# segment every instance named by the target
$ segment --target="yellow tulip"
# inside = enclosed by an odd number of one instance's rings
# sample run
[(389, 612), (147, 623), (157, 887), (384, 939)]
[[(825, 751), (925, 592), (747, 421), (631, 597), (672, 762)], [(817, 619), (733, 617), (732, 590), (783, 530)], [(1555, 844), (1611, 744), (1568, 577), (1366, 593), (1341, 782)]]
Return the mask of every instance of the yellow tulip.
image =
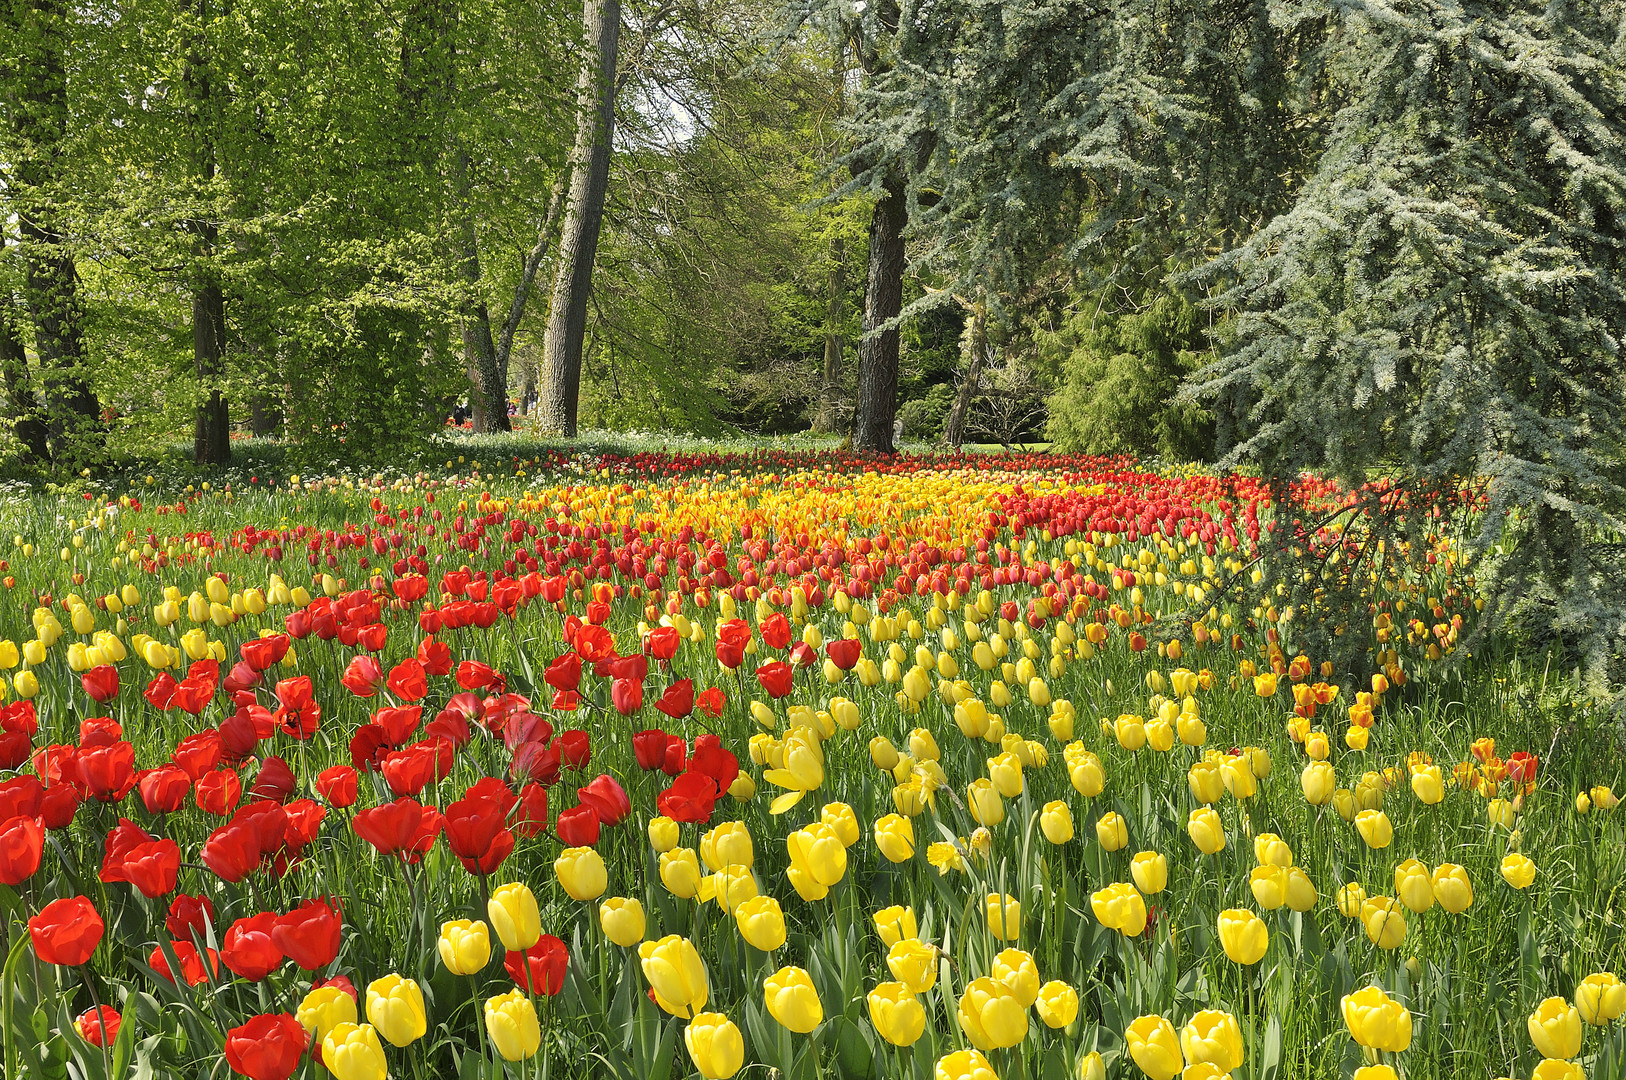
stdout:
[(1527, 857), (1516, 852), (1505, 856), (1501, 863), (1501, 874), (1505, 881), (1515, 889), (1524, 889), (1533, 884), (1536, 874), (1535, 864)]
[(1292, 910), (1303, 913), (1311, 910), (1318, 901), (1318, 892), (1308, 876), (1301, 868), (1295, 866), (1286, 868), (1286, 889), (1285, 898), (1287, 906)]
[(1558, 997), (1550, 997), (1542, 1002), (1527, 1020), (1527, 1030), (1536, 1049), (1546, 1058), (1571, 1059), (1579, 1055), (1582, 1043), (1582, 1021), (1578, 1010), (1567, 1001)]
[(1142, 1016), (1135, 1020), (1125, 1032), (1125, 1038), (1131, 1057), (1137, 1066), (1152, 1080), (1172, 1080), (1181, 1073), (1185, 1065), (1178, 1037), (1170, 1022), (1161, 1016)]
[(912, 1046), (924, 1032), (925, 1012), (918, 998), (899, 982), (886, 982), (878, 985), (867, 994), (867, 1002), (870, 1019), (877, 1033), (890, 1044), (898, 1046)]
[(1091, 909), (1102, 925), (1131, 937), (1136, 937), (1144, 932), (1147, 922), (1147, 913), (1143, 897), (1133, 886), (1117, 882), (1091, 894)]
[(602, 858), (596, 850), (590, 847), (566, 848), (553, 862), (556, 876), (567, 894), (573, 899), (580, 901), (594, 900), (604, 893), (607, 883), (607, 870)]
[(1342, 998), (1340, 1004), (1342, 1016), (1351, 1035), (1357, 1044), (1376, 1050), (1394, 1053), (1404, 1052), (1410, 1046), (1412, 1035), (1412, 1018), (1410, 1012), (1402, 1005), (1390, 998), (1379, 987), (1369, 986)]
[(1283, 867), (1272, 865), (1262, 865), (1251, 870), (1249, 882), (1251, 891), (1256, 900), (1264, 910), (1275, 910), (1285, 905), (1288, 882), (1287, 872)]
[(347, 1022), (337, 1024), (324, 1036), (321, 1047), (323, 1063), (336, 1080), (385, 1080), (388, 1074), (387, 1061), (376, 1029), (370, 1024), (358, 1024)]
[(712, 871), (719, 871), (729, 866), (751, 867), (754, 863), (754, 848), (751, 835), (742, 821), (720, 823), (700, 837), (699, 856)]
[(1289, 845), (1276, 834), (1267, 832), (1259, 834), (1254, 838), (1254, 851), (1256, 859), (1261, 865), (1272, 865), (1280, 867), (1292, 866), (1293, 860), (1293, 853)]
[(1426, 765), (1413, 772), (1410, 783), (1415, 796), (1424, 804), (1436, 804), (1442, 801), (1444, 796), (1444, 785), (1441, 770), (1436, 765)]
[(1109, 852), (1119, 850), (1127, 846), (1129, 840), (1127, 822), (1121, 815), (1115, 812), (1109, 812), (1098, 819), (1095, 827), (1097, 838), (1102, 847)]
[(1367, 809), (1357, 813), (1355, 820), (1356, 830), (1368, 847), (1375, 849), (1384, 849), (1391, 843), (1393, 836), (1393, 827), (1383, 810)]
[(901, 940), (918, 937), (917, 923), (912, 908), (901, 906), (891, 906), (875, 913), (873, 920), (883, 945), (889, 948)]
[(325, 986), (309, 991), (302, 1000), (296, 1011), (296, 1020), (320, 1043), (338, 1024), (355, 1024), (358, 1019), (356, 998), (336, 986)]
[(934, 1066), (933, 1080), (998, 1080), (991, 1064), (982, 1053), (975, 1049), (952, 1052), (939, 1059)]
[(485, 922), (466, 920), (449, 921), (443, 924), (438, 942), (438, 951), (443, 964), (449, 971), (459, 975), (471, 975), (483, 970), (490, 958), (490, 946), (488, 928)]
[(1575, 1004), (1579, 1014), (1586, 1023), (1600, 1027), (1620, 1018), (1626, 1011), (1626, 985), (1612, 973), (1600, 972), (1588, 976), (1576, 987)]
[(1401, 910), (1402, 904), (1393, 898), (1379, 896), (1365, 899), (1362, 903), (1360, 916), (1365, 930), (1370, 940), (1381, 949), (1390, 950), (1397, 948), (1404, 940), (1408, 927)]
[(1512, 806), (1506, 799), (1493, 799), (1487, 805), (1487, 816), (1491, 824), (1500, 826), (1506, 829), (1512, 829), (1515, 822), (1515, 812)]
[(823, 1021), (823, 1009), (809, 974), (800, 967), (787, 966), (767, 977), (764, 983), (764, 1001), (769, 1014), (782, 1026), (797, 1034), (808, 1034)]
[(698, 893), (701, 877), (699, 863), (693, 848), (676, 848), (662, 853), (658, 857), (658, 873), (663, 885), (675, 896), (681, 899), (691, 899)]
[(1215, 854), (1225, 847), (1226, 840), (1223, 825), (1217, 813), (1209, 807), (1203, 806), (1192, 811), (1188, 818), (1187, 831), (1194, 844), (1205, 854)]
[(1078, 1080), (1106, 1080), (1106, 1074), (1104, 1060), (1099, 1052), (1092, 1051), (1080, 1059), (1078, 1070)]
[(1167, 861), (1161, 853), (1150, 851), (1143, 851), (1133, 857), (1130, 868), (1134, 883), (1142, 894), (1154, 895), (1163, 891), (1167, 887), (1168, 871)]
[(983, 1051), (1014, 1046), (1022, 1041), (1028, 1030), (1027, 1010), (1005, 985), (990, 977), (985, 976), (972, 981), (961, 996), (957, 1015), (961, 1028), (974, 1047)]
[(642, 941), (645, 935), (646, 925), (645, 913), (641, 902), (634, 898), (613, 897), (601, 902), (599, 910), (601, 927), (607, 939), (620, 947), (630, 947)]
[(1223, 1073), (1240, 1067), (1244, 1057), (1244, 1044), (1240, 1029), (1234, 1016), (1230, 1013), (1218, 1010), (1206, 1010), (1196, 1013), (1180, 1032), (1180, 1044), (1185, 1060), (1190, 1064), (1212, 1063)]
[(1264, 956), (1269, 944), (1269, 934), (1264, 922), (1251, 912), (1244, 909), (1228, 909), (1221, 912), (1217, 921), (1218, 935), (1224, 951), (1229, 959), (1244, 966), (1255, 964)]
[(522, 952), (535, 945), (541, 936), (540, 916), (537, 901), (531, 890), (522, 883), (511, 883), (495, 889), (487, 905), (488, 918), (505, 950)]
[(990, 932), (995, 939), (1006, 941), (1014, 941), (1019, 938), (1022, 921), (1022, 910), (1020, 900), (1011, 896), (992, 893), (987, 895), (985, 902), (985, 911), (987, 923)]
[(1223, 771), (1219, 762), (1210, 758), (1203, 758), (1192, 764), (1187, 774), (1188, 786), (1194, 798), (1206, 806), (1218, 802), (1225, 789)]
[(506, 1061), (517, 1061), (527, 1059), (535, 1055), (540, 1047), (540, 1027), (533, 1003), (523, 991), (518, 989), (490, 998), (484, 1003), (484, 1017), (488, 1034), (499, 1055)]
[(875, 822), (874, 834), (877, 847), (889, 862), (899, 863), (909, 860), (915, 853), (915, 837), (913, 825), (909, 818), (895, 813), (886, 815)]
[(668, 1013), (678, 1016), (688, 1016), (705, 1005), (709, 996), (709, 986), (705, 966), (691, 941), (677, 935), (669, 935), (656, 941), (645, 941), (638, 948), (641, 967), (655, 994), (656, 1003)]
[(1461, 914), (1473, 904), (1473, 891), (1471, 882), (1464, 868), (1454, 864), (1442, 864), (1434, 870), (1431, 878), (1434, 895), (1443, 909), (1452, 914)]
[(984, 778), (979, 778), (969, 783), (967, 791), (967, 805), (971, 812), (973, 818), (979, 825), (992, 827), (999, 824), (1005, 820), (1005, 809), (998, 791), (991, 780)]
[(1301, 788), (1306, 799), (1311, 805), (1322, 806), (1331, 801), (1336, 788), (1336, 773), (1333, 767), (1324, 761), (1311, 761), (1301, 773)]
[(911, 993), (920, 994), (927, 992), (935, 985), (938, 971), (938, 951), (935, 946), (911, 938), (901, 940), (890, 947), (886, 959), (887, 965), (895, 979), (902, 983)]
[(757, 896), (742, 903), (735, 910), (736, 924), (743, 939), (754, 948), (764, 952), (771, 952), (783, 945), (786, 940), (787, 932), (781, 906), (777, 900), (769, 896)]
[(821, 821), (791, 833), (786, 840), (789, 863), (786, 873), (792, 885), (803, 899), (811, 902), (827, 897), (829, 887), (839, 882), (845, 874), (847, 863), (846, 848), (833, 828)]
[(397, 1047), (405, 1047), (427, 1033), (427, 1017), (422, 990), (418, 983), (397, 974), (389, 974), (373, 981), (366, 989), (366, 1013), (368, 1021), (388, 1042)]
[(1040, 987), (1034, 1005), (1042, 1021), (1052, 1029), (1066, 1028), (1076, 1018), (1079, 1007), (1079, 998), (1075, 988), (1059, 980), (1053, 980)]
[(1531, 1075), (1531, 1080), (1587, 1080), (1584, 1069), (1578, 1064), (1560, 1059), (1546, 1058), (1537, 1064)]
[(1403, 904), (1411, 911), (1419, 914), (1430, 909), (1434, 903), (1432, 878), (1427, 867), (1416, 859), (1408, 859), (1397, 866), (1394, 872), (1395, 892)]

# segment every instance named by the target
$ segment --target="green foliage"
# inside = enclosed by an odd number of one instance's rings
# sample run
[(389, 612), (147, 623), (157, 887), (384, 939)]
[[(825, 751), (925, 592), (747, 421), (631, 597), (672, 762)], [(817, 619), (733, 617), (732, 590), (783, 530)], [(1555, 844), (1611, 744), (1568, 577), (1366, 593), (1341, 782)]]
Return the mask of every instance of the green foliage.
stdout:
[(1058, 448), (1104, 455), (1127, 454), (1173, 461), (1207, 460), (1213, 453), (1213, 421), (1203, 409), (1188, 401), (1175, 400), (1182, 382), (1197, 369), (1209, 347), (1207, 315), (1179, 295), (1163, 291), (1137, 310), (1108, 311), (1086, 297), (1069, 311), (1057, 331), (1037, 334), (1040, 351), (1061, 373), (1060, 386), (1049, 400), (1048, 436)]

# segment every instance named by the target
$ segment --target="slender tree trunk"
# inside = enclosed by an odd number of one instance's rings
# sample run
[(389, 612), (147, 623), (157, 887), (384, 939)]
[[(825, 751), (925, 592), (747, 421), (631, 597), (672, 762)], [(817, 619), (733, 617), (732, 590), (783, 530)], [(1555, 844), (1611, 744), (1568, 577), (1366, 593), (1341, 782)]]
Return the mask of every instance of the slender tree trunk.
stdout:
[[(186, 226), (195, 236), (193, 279), (193, 334), (194, 374), (201, 392), (194, 423), (194, 457), (197, 464), (223, 464), (231, 460), (228, 405), (219, 385), (224, 372), (226, 319), (224, 295), (217, 266), (218, 226), (211, 220), (191, 220)], [(186, 80), (192, 95), (194, 144), (196, 155), (196, 176), (202, 196), (207, 196), (217, 173), (214, 131), (213, 79), (204, 36), (210, 15), (208, 0), (196, 0), (197, 27), (186, 67)]]
[(976, 392), (987, 353), (986, 301), (981, 296), (972, 307), (972, 319), (966, 338), (966, 350), (969, 354), (967, 372), (959, 388), (947, 419), (943, 436), (943, 443), (958, 452), (962, 445), (965, 422), (971, 401)]
[(55, 463), (75, 467), (99, 462), (105, 453), (105, 434), (98, 401), (87, 380), (82, 314), (75, 261), (60, 223), (61, 212), (51, 189), (65, 180), (62, 158), (68, 123), (67, 80), (64, 47), (69, 31), (69, 8), (60, 0), (35, 0), (17, 10), (16, 70), (23, 90), (12, 112), (20, 155), (14, 164), (9, 194), (23, 243), (25, 296), (34, 328), (34, 339), (44, 397), (51, 458)]
[(0, 312), (0, 376), (3, 380), (14, 434), (22, 444), (32, 464), (44, 464), (49, 462), (47, 427), (41, 415), (38, 399), (28, 367), (26, 353), (14, 304), (7, 297)]
[(471, 187), (467, 154), (459, 150), (456, 166), (460, 219), (461, 266), (468, 289), (468, 298), (462, 306), (462, 329), (465, 357), (471, 381), (470, 401), (473, 408), (473, 431), (478, 432), (511, 431), (508, 408), (506, 371), (499, 368), (496, 346), (492, 332), (488, 305), (477, 291), (482, 277), (476, 225), (470, 202)]
[(822, 377), (818, 409), (813, 427), (815, 431), (829, 433), (837, 430), (841, 393), (840, 379), (844, 348), (842, 330), (845, 285), (844, 242), (838, 235), (832, 242), (831, 252), (832, 264), (829, 275)]
[(620, 0), (585, 0), (584, 13), (588, 53), (578, 84), (578, 117), (569, 203), (561, 236), (559, 261), (544, 343), (543, 426), (571, 438), (577, 434), (579, 392), (588, 300), (602, 219), (614, 130), (617, 54), (620, 25)]
[(884, 195), (874, 206), (869, 231), (869, 256), (863, 324), (864, 333), (859, 346), (859, 364), (853, 444), (857, 450), (881, 453), (894, 453), (894, 424), (896, 415), (899, 353), (899, 329), (877, 330), (901, 313), (904, 258), (903, 229), (907, 220), (902, 178), (890, 174), (884, 184)]

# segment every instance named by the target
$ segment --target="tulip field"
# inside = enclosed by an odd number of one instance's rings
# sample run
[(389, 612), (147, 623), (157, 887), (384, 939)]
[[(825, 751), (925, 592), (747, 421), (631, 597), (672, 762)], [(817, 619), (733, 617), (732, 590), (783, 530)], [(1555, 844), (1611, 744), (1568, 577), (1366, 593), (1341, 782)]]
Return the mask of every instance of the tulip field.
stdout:
[[(1473, 638), (1480, 607), (1457, 543), (1475, 514), (1471, 497), (1437, 504), (1428, 549), (1367, 556), (1367, 606), (1344, 627), (1365, 659), (1354, 672), (1296, 650), (1294, 612), (1252, 589), (1273, 510), (1264, 488), (1243, 477), (1051, 455), (860, 458), (835, 452), (761, 450), (487, 457), (420, 472), (250, 475), (191, 482), (134, 475), (0, 502), (0, 893), (7, 933), (0, 1002), (5, 1077), (221, 1078), (725, 1077), (1154, 1080), (1621, 1080), (1626, 1060), (1626, 846), (1616, 794), (1626, 775), (1618, 723), (1582, 699), (1562, 661), (1503, 635)], [(1349, 493), (1307, 477), (1305, 491), (1335, 511)]]

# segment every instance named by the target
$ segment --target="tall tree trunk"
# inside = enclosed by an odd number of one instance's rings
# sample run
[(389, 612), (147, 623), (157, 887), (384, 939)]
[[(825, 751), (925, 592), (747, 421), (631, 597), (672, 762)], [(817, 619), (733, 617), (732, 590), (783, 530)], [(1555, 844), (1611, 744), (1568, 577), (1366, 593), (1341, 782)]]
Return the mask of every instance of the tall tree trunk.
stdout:
[(69, 8), (60, 0), (37, 0), (17, 9), (16, 73), (23, 92), (11, 111), (17, 146), (24, 151), (15, 161), (9, 193), (23, 243), (25, 295), (31, 316), (45, 402), (51, 460), (72, 467), (100, 462), (105, 453), (105, 434), (98, 401), (87, 380), (82, 313), (75, 262), (60, 224), (61, 212), (52, 189), (64, 181), (63, 155), (68, 123), (67, 82), (64, 47), (69, 31)]
[(3, 380), (13, 431), (27, 452), (31, 464), (45, 464), (50, 460), (47, 440), (47, 427), (41, 415), (38, 399), (29, 370), (17, 311), (9, 296), (0, 309), (0, 376)]
[(589, 294), (603, 214), (614, 128), (617, 55), (620, 26), (620, 0), (585, 0), (584, 15), (588, 53), (578, 83), (578, 114), (569, 202), (560, 243), (560, 255), (544, 343), (545, 376), (541, 406), (543, 426), (569, 438), (577, 434), (580, 379)]
[[(200, 392), (194, 423), (194, 457), (197, 464), (223, 464), (231, 460), (228, 405), (219, 385), (224, 372), (226, 319), (224, 295), (217, 266), (218, 226), (211, 220), (197, 219), (186, 224), (195, 237), (193, 274), (193, 335), (194, 373)], [(198, 22), (186, 66), (186, 81), (192, 96), (196, 178), (202, 197), (207, 197), (217, 173), (214, 124), (213, 81), (205, 36), (210, 16), (208, 0), (197, 0), (196, 15)]]
[(488, 305), (478, 292), (481, 275), (477, 229), (470, 203), (471, 187), (467, 154), (459, 150), (457, 161), (457, 188), (459, 200), (461, 263), (469, 294), (461, 309), (465, 357), (471, 381), (470, 401), (473, 408), (473, 429), (476, 433), (509, 431), (506, 364), (499, 367), (496, 345), (493, 338)]
[(841, 392), (840, 379), (844, 348), (844, 340), (841, 332), (845, 286), (844, 241), (838, 236), (832, 241), (831, 252), (832, 265), (829, 274), (822, 378), (818, 408), (813, 425), (814, 431), (828, 433), (837, 431)]
[(859, 346), (859, 368), (852, 446), (857, 450), (881, 453), (894, 453), (894, 424), (896, 415), (899, 354), (899, 330), (895, 327), (877, 330), (901, 313), (904, 258), (903, 229), (906, 223), (906, 207), (902, 179), (893, 173), (884, 181), (884, 195), (874, 206), (869, 231), (869, 255), (863, 323), (864, 333)]
[(967, 373), (959, 388), (947, 419), (943, 435), (943, 443), (958, 452), (962, 445), (965, 422), (971, 401), (976, 392), (987, 353), (986, 301), (980, 295), (972, 307), (972, 319), (966, 335)]

